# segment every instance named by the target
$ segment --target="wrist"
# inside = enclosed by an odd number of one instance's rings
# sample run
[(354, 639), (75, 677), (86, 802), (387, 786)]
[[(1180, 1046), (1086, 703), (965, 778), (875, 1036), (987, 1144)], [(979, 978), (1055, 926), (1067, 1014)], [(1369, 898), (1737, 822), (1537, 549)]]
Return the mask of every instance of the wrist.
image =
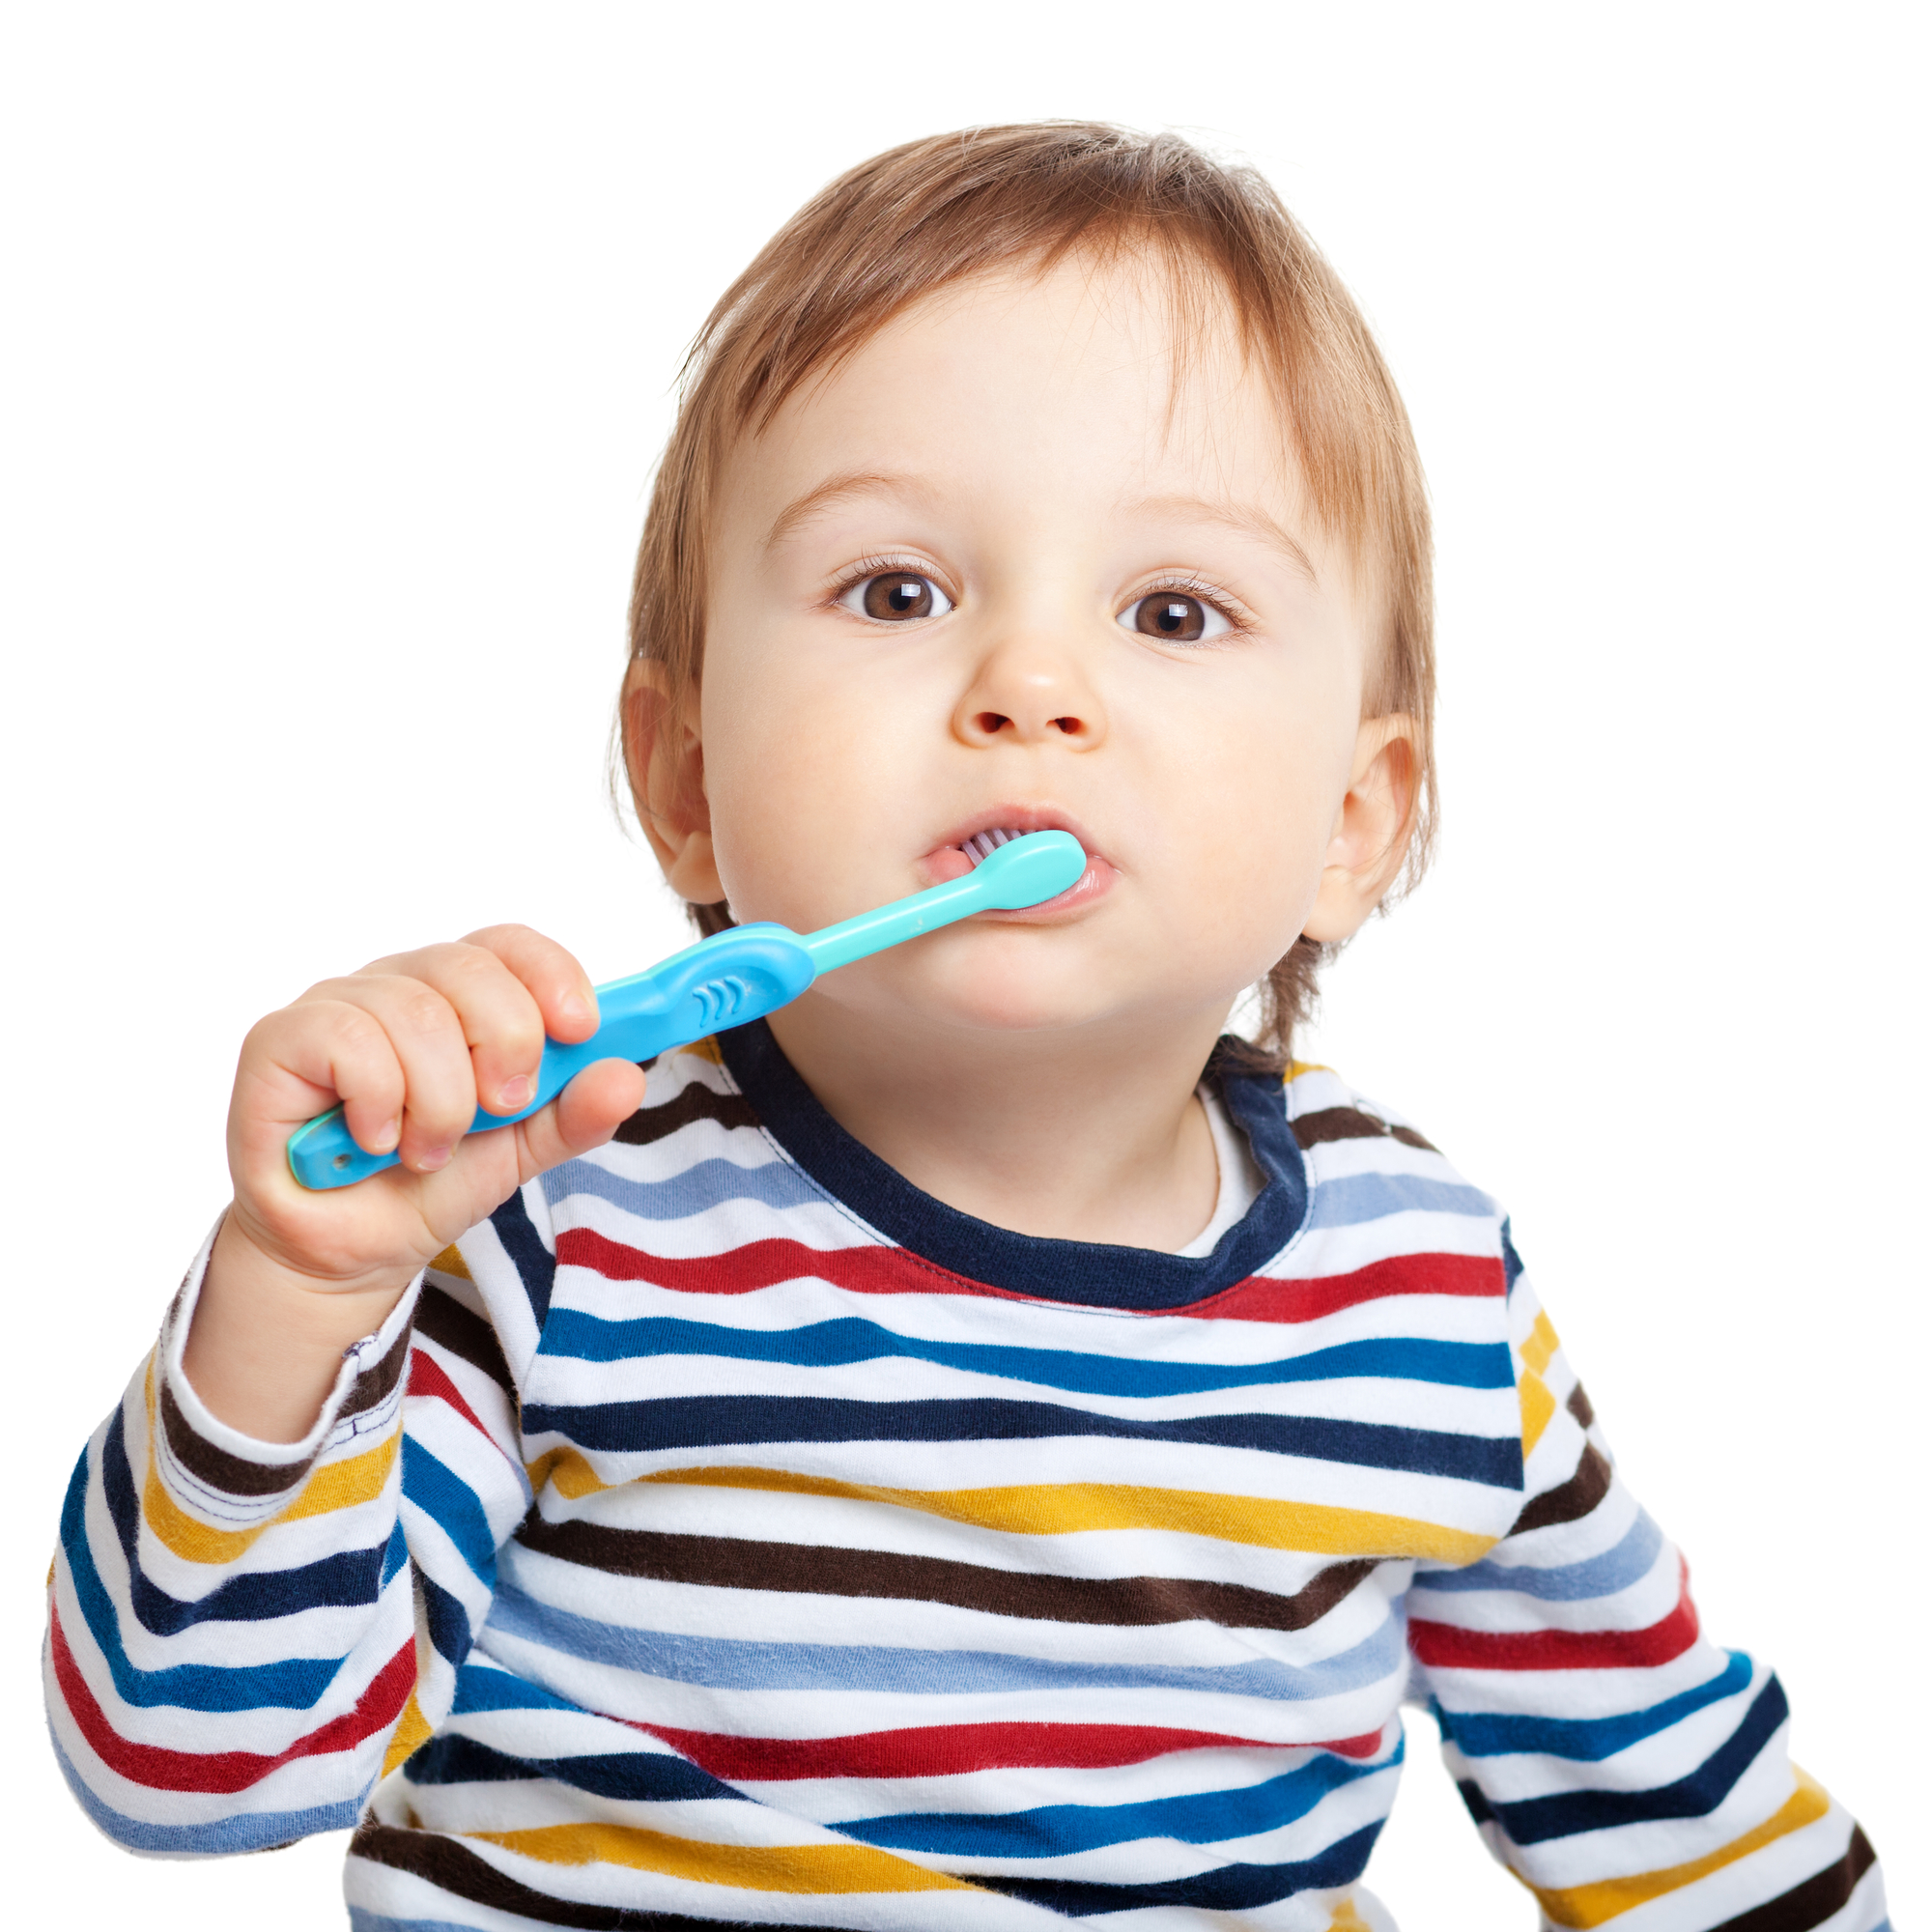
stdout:
[(297, 1442), (312, 1429), (335, 1383), (345, 1350), (382, 1326), (416, 1276), (412, 1268), (378, 1270), (354, 1283), (321, 1282), (278, 1261), (253, 1241), (231, 1209), (213, 1242), (184, 1350), (183, 1368), (200, 1402), (224, 1424), (267, 1442)]

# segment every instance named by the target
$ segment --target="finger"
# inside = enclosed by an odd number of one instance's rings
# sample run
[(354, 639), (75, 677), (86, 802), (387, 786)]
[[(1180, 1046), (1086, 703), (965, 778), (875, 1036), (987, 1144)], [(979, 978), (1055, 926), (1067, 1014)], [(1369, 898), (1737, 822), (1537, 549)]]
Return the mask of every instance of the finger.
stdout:
[(525, 925), (507, 924), (484, 928), (468, 936), (466, 943), (492, 952), (528, 991), (537, 1004), (544, 1031), (560, 1042), (573, 1043), (588, 1038), (599, 1023), (596, 996), (587, 975), (573, 954), (554, 941)]
[(436, 988), (412, 977), (365, 975), (325, 984), (309, 997), (332, 998), (361, 1009), (382, 1028), (403, 1071), (405, 1094), (397, 1151), (402, 1164), (417, 1173), (433, 1173), (446, 1164), (457, 1141), (469, 1125), (478, 1105), (469, 1042), (455, 1009)]
[(609, 1141), (618, 1126), (642, 1105), (645, 1073), (631, 1062), (613, 1059), (595, 1063), (575, 1077), (555, 1102), (518, 1125), (521, 1175), (526, 1179)]
[(481, 946), (463, 942), (424, 949), (399, 961), (412, 976), (439, 991), (456, 1012), (470, 1052), (474, 1088), (478, 1102), (489, 1112), (507, 1116), (528, 1106), (535, 1094), (545, 1037), (543, 1016), (532, 993), (497, 953)]
[(278, 1150), (293, 1127), (340, 1101), (351, 1136), (368, 1152), (386, 1153), (399, 1139), (406, 1091), (404, 1068), (385, 1031), (365, 1009), (348, 1002), (328, 999), (303, 1002), (265, 1017), (244, 1039), (237, 1075), (233, 1128), (249, 1148), (263, 1136)]

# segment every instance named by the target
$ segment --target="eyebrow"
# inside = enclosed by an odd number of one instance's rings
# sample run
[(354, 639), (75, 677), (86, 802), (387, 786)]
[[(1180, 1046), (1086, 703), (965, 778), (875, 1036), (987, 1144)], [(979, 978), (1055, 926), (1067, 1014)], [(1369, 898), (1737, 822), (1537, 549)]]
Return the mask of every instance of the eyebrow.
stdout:
[(929, 501), (937, 494), (925, 480), (911, 474), (869, 471), (848, 471), (830, 477), (794, 499), (777, 517), (764, 536), (764, 549), (771, 550), (817, 517), (855, 497), (889, 497)]
[(1166, 496), (1140, 499), (1125, 506), (1128, 514), (1175, 517), (1211, 524), (1258, 541), (1283, 555), (1312, 584), (1319, 584), (1319, 577), (1307, 549), (1286, 526), (1259, 509), (1230, 501), (1190, 496)]

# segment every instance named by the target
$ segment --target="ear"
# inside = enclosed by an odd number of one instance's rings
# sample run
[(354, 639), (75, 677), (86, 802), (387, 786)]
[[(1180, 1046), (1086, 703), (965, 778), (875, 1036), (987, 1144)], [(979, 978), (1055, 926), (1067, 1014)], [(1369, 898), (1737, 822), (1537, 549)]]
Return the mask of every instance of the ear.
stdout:
[(1350, 938), (1376, 908), (1399, 873), (1408, 845), (1416, 806), (1414, 724), (1406, 715), (1397, 714), (1363, 722), (1358, 733), (1349, 787), (1337, 814), (1314, 905), (1303, 928), (1305, 936), (1327, 944)]
[(715, 863), (708, 800), (704, 788), (702, 746), (695, 692), (681, 700), (673, 698), (663, 666), (641, 659), (633, 659), (623, 693), (627, 771), (639, 822), (669, 885), (686, 901), (708, 905), (724, 899), (725, 893)]

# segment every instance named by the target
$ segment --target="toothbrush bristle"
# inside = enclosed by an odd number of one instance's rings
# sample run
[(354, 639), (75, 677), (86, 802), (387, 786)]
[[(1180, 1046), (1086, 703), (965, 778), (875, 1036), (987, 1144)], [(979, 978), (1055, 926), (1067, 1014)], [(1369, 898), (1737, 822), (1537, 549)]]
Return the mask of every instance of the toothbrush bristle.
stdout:
[(962, 843), (961, 849), (976, 867), (1000, 847), (1023, 835), (1001, 828), (993, 828), (975, 835)]

